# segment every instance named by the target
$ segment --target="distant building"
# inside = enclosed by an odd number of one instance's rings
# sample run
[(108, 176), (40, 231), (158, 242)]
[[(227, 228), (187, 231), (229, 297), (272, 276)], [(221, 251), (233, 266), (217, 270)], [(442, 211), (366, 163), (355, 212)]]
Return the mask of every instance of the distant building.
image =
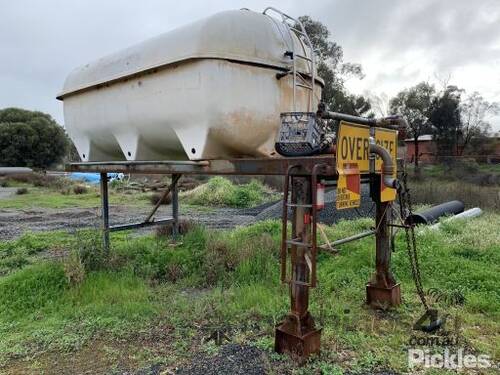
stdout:
[[(431, 163), (435, 161), (437, 153), (437, 147), (432, 135), (426, 134), (418, 137), (418, 144), (419, 162), (427, 163)], [(408, 138), (404, 140), (406, 146), (406, 150), (405, 161), (412, 163), (415, 161), (415, 147), (414, 138)]]
[[(418, 137), (418, 144), (419, 162), (426, 163), (434, 163), (438, 160), (437, 153), (437, 145), (431, 134), (426, 134)], [(453, 155), (446, 155), (450, 156), (472, 158), (479, 162), (496, 163), (500, 163), (500, 137), (496, 134), (489, 137), (492, 143), (491, 148), (488, 152), (488, 154), (470, 154), (462, 155), (457, 152)], [(406, 148), (405, 156), (405, 161), (411, 163), (415, 162), (415, 147), (414, 138), (408, 138), (404, 140)]]

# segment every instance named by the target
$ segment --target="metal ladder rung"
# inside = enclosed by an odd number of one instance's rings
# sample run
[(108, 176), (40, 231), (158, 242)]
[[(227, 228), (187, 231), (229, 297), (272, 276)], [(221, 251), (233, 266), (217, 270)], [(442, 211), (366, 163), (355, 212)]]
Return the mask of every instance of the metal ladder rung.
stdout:
[(286, 244), (291, 245), (299, 246), (300, 247), (311, 248), (312, 246), (311, 244), (298, 241), (292, 240), (288, 240), (287, 239)]
[(300, 30), (292, 26), (290, 26), (290, 29), (304, 36), (308, 35), (307, 34)]
[(310, 288), (311, 284), (307, 282), (301, 281), (288, 280), (287, 283), (290, 284), (298, 285), (303, 286), (309, 286)]
[(308, 208), (312, 208), (312, 204), (301, 204), (291, 203), (287, 203), (287, 206), (290, 207), (299, 207)]
[(312, 59), (308, 57), (303, 55), (295, 54), (294, 56), (298, 58), (300, 58), (310, 62), (312, 62)]

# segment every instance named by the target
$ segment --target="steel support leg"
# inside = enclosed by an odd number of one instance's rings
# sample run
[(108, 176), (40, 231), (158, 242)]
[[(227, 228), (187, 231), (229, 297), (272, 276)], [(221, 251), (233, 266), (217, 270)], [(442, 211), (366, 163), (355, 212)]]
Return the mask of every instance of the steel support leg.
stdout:
[[(308, 310), (309, 298), (309, 291), (310, 273), (306, 258), (307, 248), (303, 246), (291, 245), (291, 273), (290, 288), (291, 310), (283, 322), (276, 328), (275, 349), (279, 353), (286, 353), (300, 360), (307, 358), (310, 354), (318, 353), (320, 349), (320, 343), (321, 329), (316, 329), (313, 317)], [(292, 201), (297, 205), (293, 207), (292, 226), (292, 238), (303, 243), (311, 243), (311, 208), (299, 206), (311, 204), (311, 182), (309, 177), (292, 177)]]
[(179, 227), (179, 217), (178, 219), (179, 213), (178, 192), (178, 188), (177, 184), (179, 179), (180, 179), (181, 175), (175, 174), (176, 175), (172, 175), (172, 179), (173, 183), (171, 192), (172, 196), (172, 216), (173, 218), (172, 235), (173, 238), (175, 241), (178, 235)]
[(101, 200), (102, 220), (103, 246), (104, 250), (107, 254), (109, 251), (110, 244), (109, 233), (109, 206), (108, 183), (108, 178), (107, 173), (100, 173), (100, 186)]
[(367, 298), (367, 303), (373, 307), (396, 306), (401, 303), (401, 298), (400, 285), (396, 281), (390, 269), (391, 254), (390, 239), (390, 232), (389, 228), (391, 212), (391, 203), (377, 201), (376, 204), (376, 271), (371, 280), (366, 286)]

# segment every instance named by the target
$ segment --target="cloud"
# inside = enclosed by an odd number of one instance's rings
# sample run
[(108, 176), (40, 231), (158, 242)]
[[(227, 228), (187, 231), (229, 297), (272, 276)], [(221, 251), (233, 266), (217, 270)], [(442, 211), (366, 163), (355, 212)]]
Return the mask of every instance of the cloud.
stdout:
[[(497, 0), (470, 1), (466, 0), (421, 0), (417, 1), (383, 0), (319, 0), (313, 1), (272, 1), (274, 6), (292, 15), (308, 14), (326, 24), (332, 32), (332, 37), (343, 46), (346, 60), (362, 63), (367, 77), (362, 81), (350, 80), (347, 87), (358, 93), (368, 90), (392, 95), (403, 88), (434, 77), (451, 75), (453, 83), (470, 91), (479, 91), (490, 100), (500, 101), (500, 5)], [(205, 2), (146, 0), (139, 2), (111, 0), (106, 1), (88, 0), (73, 1), (53, 0), (37, 1), (17, 0), (3, 2), (0, 29), (0, 107), (13, 106), (38, 109), (51, 113), (59, 122), (63, 123), (62, 104), (55, 99), (68, 72), (77, 66), (171, 29), (222, 10), (246, 7), (260, 11), (272, 2), (266, 1), (240, 1), (220, 0)]]

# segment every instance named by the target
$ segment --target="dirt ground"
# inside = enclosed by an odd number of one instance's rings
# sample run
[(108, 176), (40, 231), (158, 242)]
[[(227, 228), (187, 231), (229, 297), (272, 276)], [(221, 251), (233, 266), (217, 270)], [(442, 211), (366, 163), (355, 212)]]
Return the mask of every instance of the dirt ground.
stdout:
[[(14, 239), (27, 232), (62, 230), (70, 231), (83, 228), (99, 228), (101, 224), (99, 207), (88, 208), (77, 207), (56, 209), (50, 208), (8, 209), (0, 209), (0, 241)], [(242, 225), (246, 225), (262, 220), (280, 218), (282, 213), (282, 201), (266, 203), (253, 208), (201, 207), (180, 205), (180, 219), (186, 219), (209, 228), (220, 229), (227, 229)], [(325, 196), (325, 208), (318, 213), (320, 222), (331, 224), (341, 219), (350, 219), (362, 216), (373, 216), (374, 212), (371, 200), (368, 195), (368, 188), (364, 185), (361, 206), (355, 210), (335, 210), (335, 191), (328, 192)], [(150, 211), (152, 207), (110, 205), (110, 225), (131, 223), (143, 221)], [(172, 206), (161, 206), (156, 215), (156, 219), (172, 216)], [(13, 193), (7, 188), (0, 188), (0, 199), (8, 198)], [(152, 229), (148, 228), (140, 231), (147, 231)]]
[[(37, 208), (24, 210), (14, 209), (0, 209), (0, 240), (8, 240), (16, 238), (28, 231), (35, 231), (72, 230), (91, 227), (100, 228), (100, 213), (98, 208), (71, 208), (59, 209)], [(188, 219), (211, 228), (229, 228), (239, 225), (246, 225), (255, 221), (255, 210), (247, 209), (215, 208), (208, 210), (203, 210), (181, 207), (181, 219)], [(143, 221), (152, 208), (147, 207), (127, 206), (110, 206), (110, 219), (111, 225)], [(157, 214), (156, 219), (171, 216), (171, 206), (161, 207)]]

